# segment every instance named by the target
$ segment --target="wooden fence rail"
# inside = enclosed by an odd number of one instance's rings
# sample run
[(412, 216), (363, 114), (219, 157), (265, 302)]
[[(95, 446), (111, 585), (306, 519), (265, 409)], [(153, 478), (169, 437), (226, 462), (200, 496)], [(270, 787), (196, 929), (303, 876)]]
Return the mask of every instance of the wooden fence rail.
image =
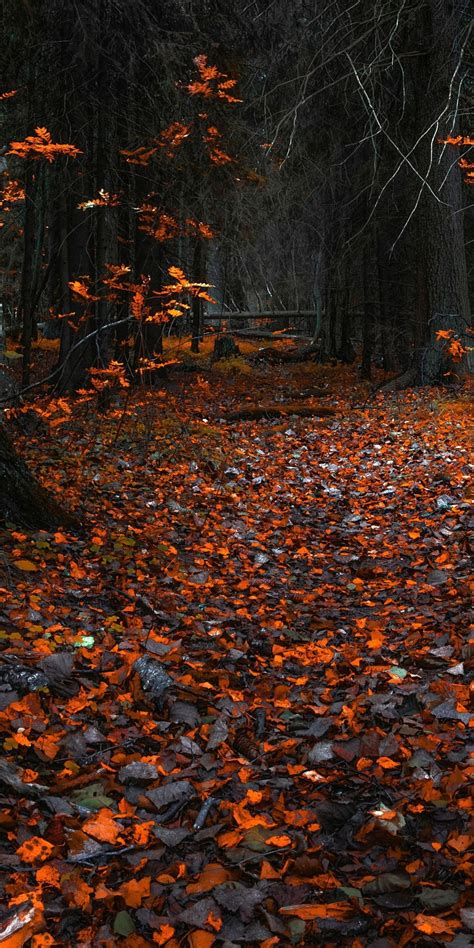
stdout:
[(207, 312), (204, 317), (204, 323), (228, 320), (237, 321), (251, 319), (279, 319), (283, 318), (292, 319), (306, 319), (310, 317), (316, 318), (317, 314), (316, 310), (307, 310), (300, 309), (296, 310), (248, 311), (224, 311), (221, 313), (211, 312)]

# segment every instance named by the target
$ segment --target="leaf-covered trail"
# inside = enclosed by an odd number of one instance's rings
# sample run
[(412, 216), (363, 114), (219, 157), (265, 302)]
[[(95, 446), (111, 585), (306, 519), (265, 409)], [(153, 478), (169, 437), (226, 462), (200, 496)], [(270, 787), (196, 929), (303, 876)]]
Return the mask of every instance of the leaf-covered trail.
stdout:
[(151, 393), (98, 419), (88, 407), (67, 419), (67, 402), (49, 408), (56, 448), (30, 442), (30, 457), (47, 481), (84, 512), (84, 534), (6, 532), (2, 560), (0, 723), (4, 753), (1, 771), (2, 901), (13, 918), (28, 897), (34, 909), (21, 931), (35, 945), (209, 945), (338, 944), (366, 946), (383, 937), (383, 945), (470, 944), (473, 920), (467, 897), (469, 777), (468, 648), (468, 443), (463, 400), (417, 393), (378, 401), (366, 409), (351, 408), (335, 372), (318, 371), (318, 385), (327, 386), (336, 418), (222, 422), (223, 411), (251, 400), (297, 397), (312, 384), (314, 368), (299, 365), (291, 375), (272, 366), (270, 373), (180, 383), (175, 392)]

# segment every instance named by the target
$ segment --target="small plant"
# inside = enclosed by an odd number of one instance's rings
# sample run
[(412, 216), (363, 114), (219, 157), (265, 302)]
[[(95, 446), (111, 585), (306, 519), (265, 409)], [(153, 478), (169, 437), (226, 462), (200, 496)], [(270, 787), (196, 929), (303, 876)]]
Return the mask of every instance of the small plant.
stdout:
[(463, 360), (470, 350), (470, 347), (466, 347), (461, 341), (459, 335), (452, 329), (446, 330), (438, 330), (436, 333), (436, 337), (439, 342), (444, 341), (444, 348), (447, 355), (449, 355), (453, 362), (458, 363)]

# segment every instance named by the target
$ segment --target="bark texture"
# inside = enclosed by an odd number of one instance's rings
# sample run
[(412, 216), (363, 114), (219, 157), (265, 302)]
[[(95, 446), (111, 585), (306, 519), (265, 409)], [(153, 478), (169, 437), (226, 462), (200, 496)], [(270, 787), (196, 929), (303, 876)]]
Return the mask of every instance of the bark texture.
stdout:
[(0, 424), (0, 521), (6, 520), (32, 528), (49, 529), (59, 525), (74, 526), (74, 519), (70, 513), (62, 508), (35, 479), (15, 450), (4, 428)]
[[(418, 164), (422, 177), (431, 187), (431, 194), (425, 184), (421, 189), (418, 212), (419, 234), (419, 262), (424, 292), (420, 301), (424, 326), (424, 342), (419, 369), (420, 382), (429, 383), (442, 381), (454, 367), (436, 337), (436, 330), (453, 330), (464, 343), (470, 315), (462, 207), (463, 203), (461, 171), (449, 148), (445, 146), (434, 151), (433, 139), (459, 133), (459, 123), (453, 99), (456, 84), (453, 80), (460, 62), (459, 38), (461, 34), (460, 12), (452, 5), (444, 5), (435, 0), (431, 0), (426, 9), (423, 24), (427, 39), (431, 44), (431, 56), (419, 59), (419, 88), (427, 81), (428, 87), (424, 102), (423, 118), (431, 118), (433, 132), (424, 136), (418, 149)], [(461, 373), (468, 365), (456, 367)]]
[(213, 356), (213, 361), (218, 361), (224, 359), (232, 358), (238, 356), (240, 351), (232, 336), (226, 335), (221, 335), (216, 337), (214, 345)]

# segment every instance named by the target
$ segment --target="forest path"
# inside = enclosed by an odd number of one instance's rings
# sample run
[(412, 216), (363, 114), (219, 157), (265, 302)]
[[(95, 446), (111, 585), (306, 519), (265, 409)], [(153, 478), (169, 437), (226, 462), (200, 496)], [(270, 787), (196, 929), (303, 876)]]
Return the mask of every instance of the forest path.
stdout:
[[(3, 668), (0, 721), (7, 771), (0, 771), (5, 809), (2, 880), (5, 903), (24, 891), (36, 904), (36, 919), (60, 944), (114, 943), (123, 936), (128, 944), (209, 945), (310, 943), (364, 945), (379, 937), (418, 943), (431, 934), (468, 945), (471, 917), (466, 909), (468, 773), (468, 671), (467, 626), (469, 563), (467, 523), (468, 447), (464, 400), (414, 392), (354, 409), (337, 374), (318, 369), (318, 385), (327, 385), (336, 418), (225, 422), (222, 414), (247, 400), (292, 400), (312, 377), (313, 367), (297, 367), (292, 377), (273, 368), (259, 377), (205, 377), (172, 393), (151, 393), (98, 419), (89, 404), (66, 425), (64, 403), (49, 407), (57, 448), (29, 442), (30, 461), (84, 514), (84, 534), (6, 532), (0, 616)], [(45, 677), (27, 686), (27, 668)]]

